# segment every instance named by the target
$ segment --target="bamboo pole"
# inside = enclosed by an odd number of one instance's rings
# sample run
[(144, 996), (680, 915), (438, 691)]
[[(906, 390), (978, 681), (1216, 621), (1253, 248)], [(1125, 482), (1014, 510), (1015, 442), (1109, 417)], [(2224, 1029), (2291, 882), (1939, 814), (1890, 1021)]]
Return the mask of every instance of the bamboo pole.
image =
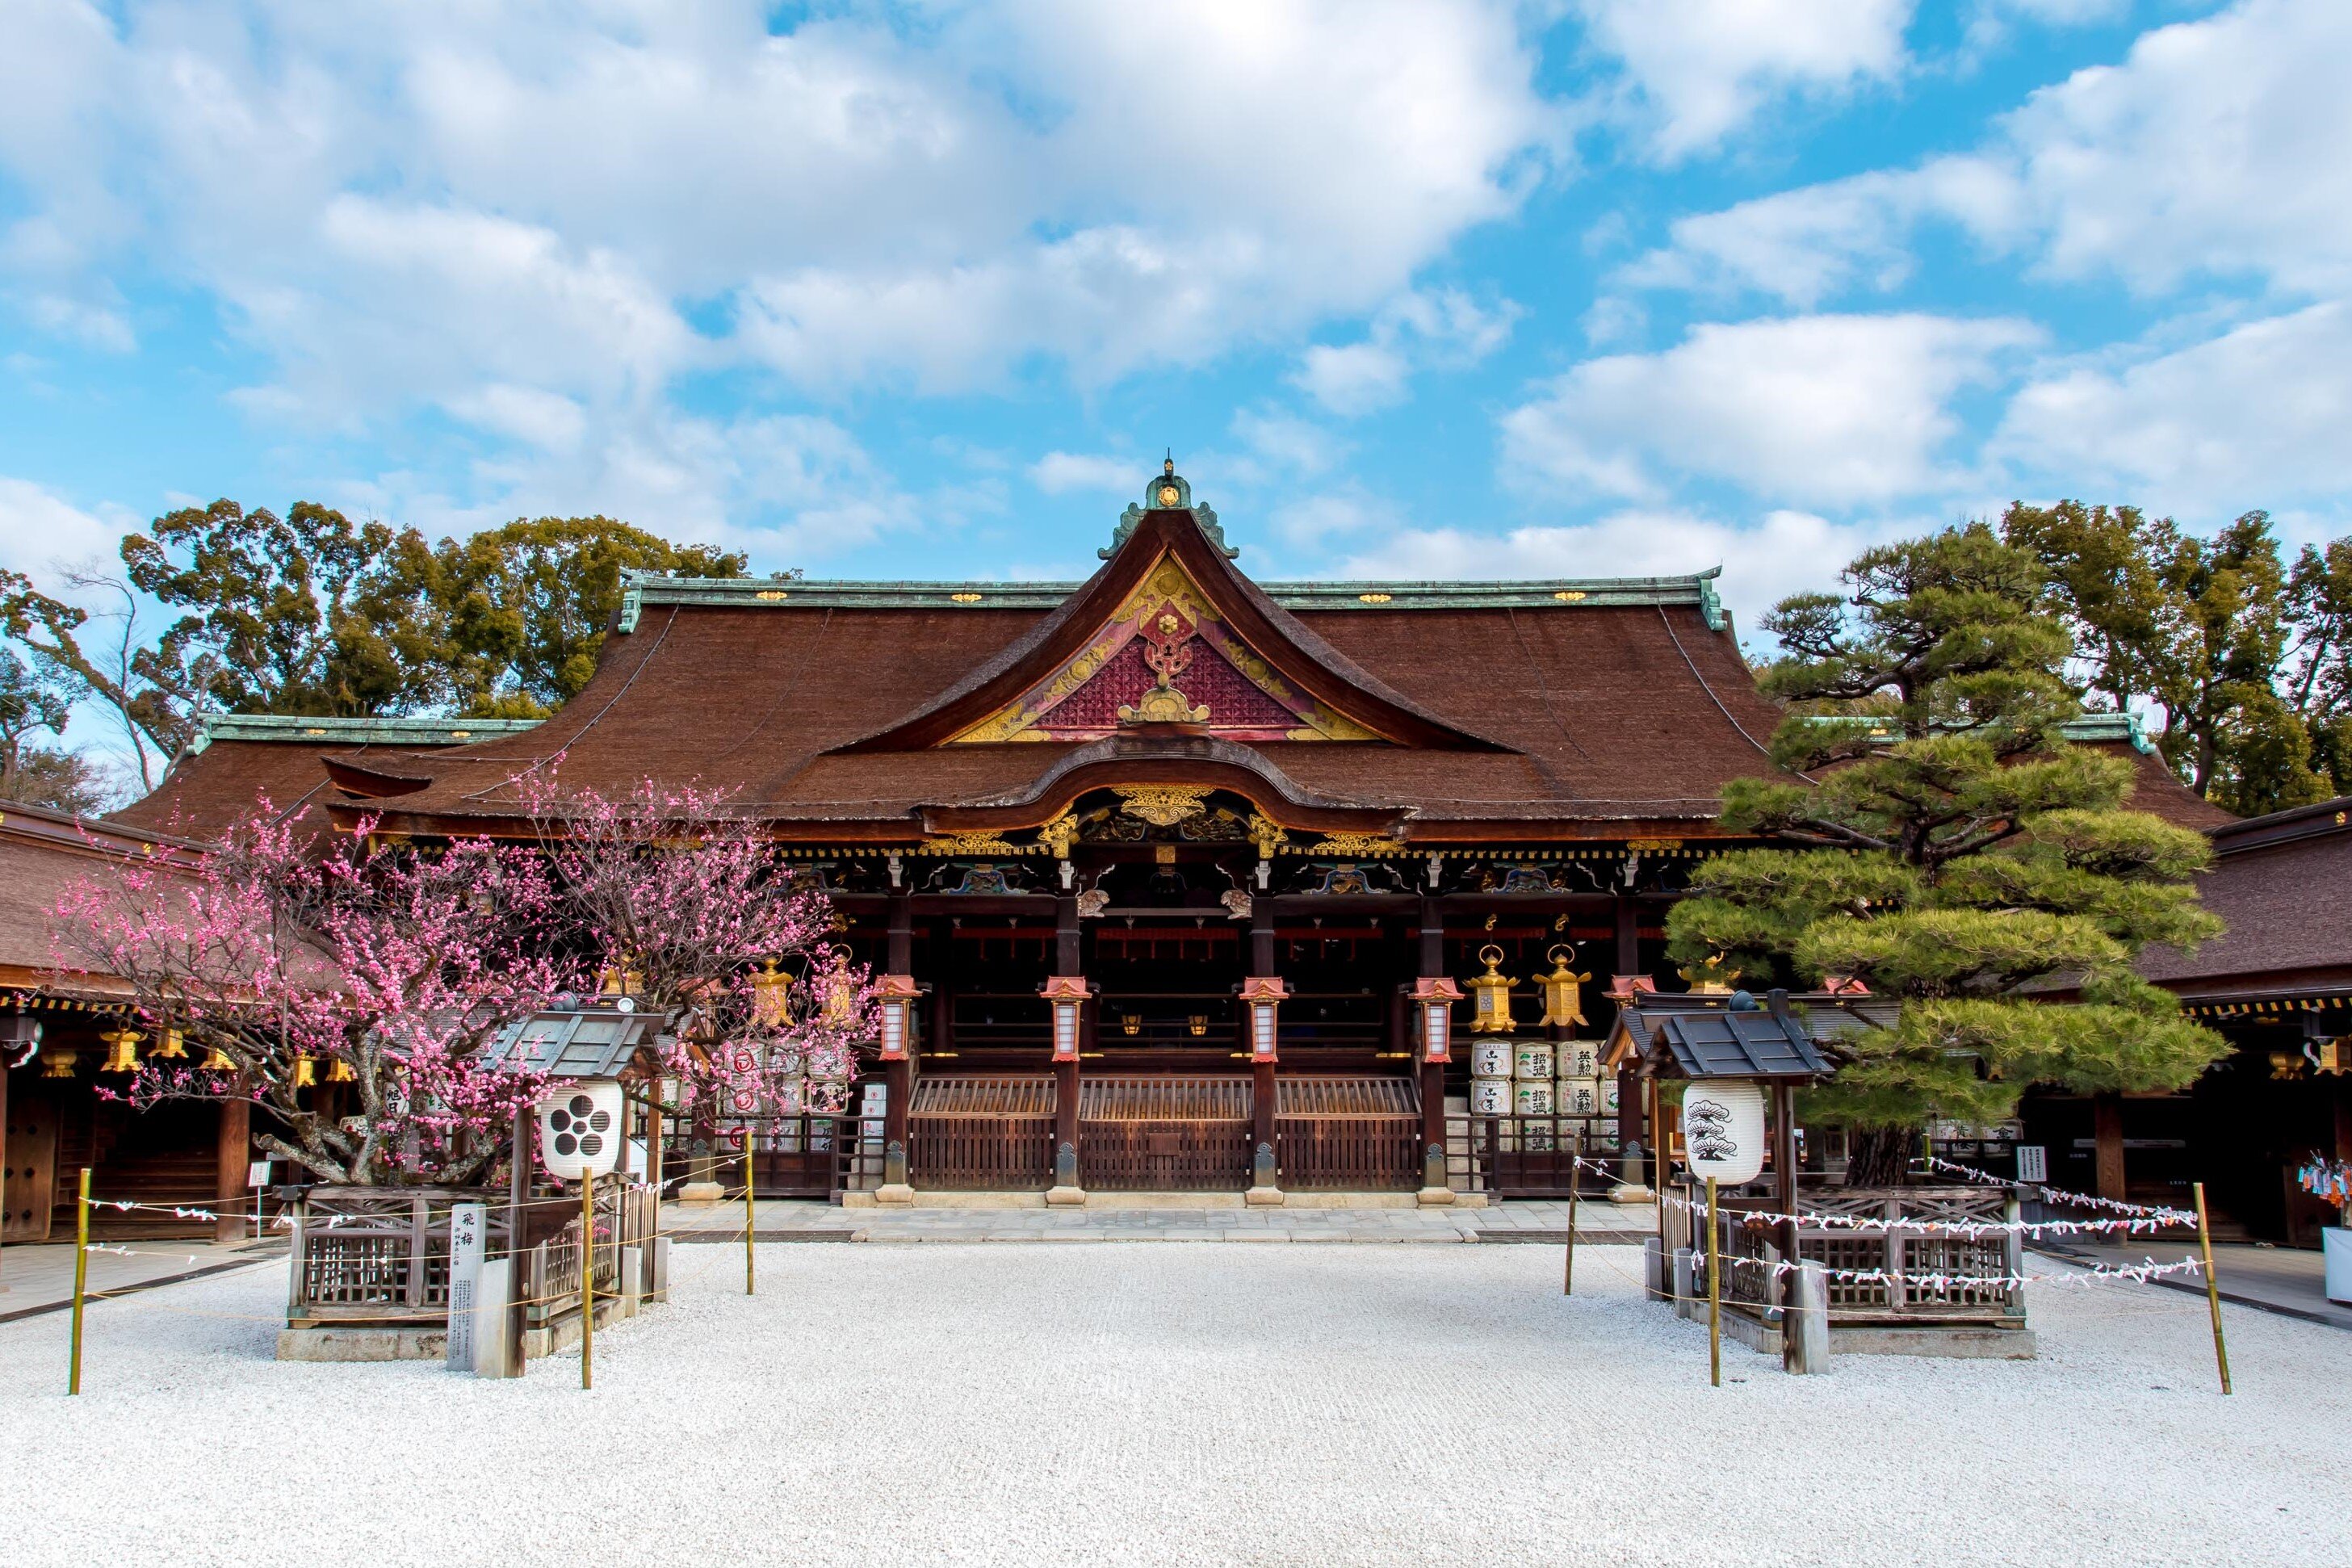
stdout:
[(1580, 1122), (1577, 1129), (1570, 1170), (1570, 1190), (1569, 1197), (1569, 1218), (1563, 1280), (1563, 1296), (1572, 1295), (1573, 1266), (1577, 1226), (1579, 1181), (1582, 1165), (1583, 1128)]
[(1717, 1185), (1716, 1178), (1709, 1176), (1707, 1180), (1706, 1258), (1711, 1385), (1719, 1387), (1721, 1383), (1719, 1272), (1717, 1251)]
[(2232, 1392), (2224, 1339), (2221, 1305), (2213, 1261), (2203, 1182), (2193, 1184), (2198, 1216), (2199, 1237), (2209, 1300), (2209, 1309), (2221, 1391), (2225, 1396)]
[(80, 1381), (89, 1234), (90, 1168), (83, 1167), (79, 1170), (77, 1209), (77, 1243), (71, 1313), (68, 1395), (79, 1395)]
[(747, 1296), (755, 1294), (755, 1263), (756, 1215), (754, 1184), (752, 1179), (751, 1135), (747, 1129), (745, 1136), (745, 1197), (746, 1217), (745, 1249), (745, 1289)]
[(582, 1354), (581, 1368), (582, 1386), (584, 1391), (592, 1387), (593, 1337), (594, 1307), (593, 1284), (593, 1175), (583, 1175), (583, 1206), (582, 1271), (581, 1292), (582, 1314)]

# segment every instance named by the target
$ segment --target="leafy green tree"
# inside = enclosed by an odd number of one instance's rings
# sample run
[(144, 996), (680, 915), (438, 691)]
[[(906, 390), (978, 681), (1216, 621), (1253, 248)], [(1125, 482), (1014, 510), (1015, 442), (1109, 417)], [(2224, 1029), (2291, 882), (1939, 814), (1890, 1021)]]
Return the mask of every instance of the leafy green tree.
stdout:
[(2328, 795), (2352, 794), (2352, 540), (2336, 540), (2322, 547), (2305, 545), (2292, 572), (2287, 596), (2287, 619), (2294, 637), (2283, 686), (2286, 699), (2309, 737), (2309, 767), (2325, 781)]
[(2266, 512), (2247, 511), (2209, 540), (2184, 531), (2169, 518), (2149, 519), (2134, 507), (2089, 507), (2072, 500), (2046, 509), (2014, 504), (2002, 519), (2003, 538), (2037, 557), (2046, 575), (2044, 605), (2068, 626), (2076, 639), (2075, 689), (2117, 710), (2145, 700), (2164, 709), (2167, 721), (2158, 745), (2168, 764), (2197, 793), (2241, 814), (2255, 814), (2323, 797), (2330, 786), (2311, 766), (2312, 728), (2278, 689), (2291, 628), (2289, 582)]
[(674, 544), (628, 524), (601, 517), (519, 520), (461, 542), (445, 542), (435, 554), (428, 591), (442, 623), (449, 700), (458, 712), (472, 717), (539, 717), (553, 710), (586, 686), (619, 605), (623, 569), (658, 571), (690, 577), (742, 576), (747, 557), (710, 546)]
[(86, 696), (113, 713), (143, 788), (152, 788), (159, 770), (192, 735), (193, 694), (159, 686), (140, 603), (128, 583), (98, 571), (78, 570), (67, 574), (67, 586), (105, 607), (96, 611), (39, 591), (21, 574), (0, 570), (0, 634), (32, 654), (36, 666), (70, 683), (76, 698)]
[(0, 798), (25, 799), (18, 792), (20, 774), (32, 737), (44, 732), (61, 735), (68, 721), (75, 692), (71, 685), (47, 669), (30, 668), (12, 652), (0, 648)]
[(429, 616), (422, 615), (410, 580), (426, 548), (421, 535), (377, 521), (354, 522), (340, 511), (303, 500), (283, 517), (222, 499), (206, 507), (181, 509), (154, 521), (152, 533), (126, 536), (120, 549), (131, 585), (182, 614), (143, 656), (154, 687), (188, 695), (197, 706), (232, 712), (360, 717), (412, 710), (433, 700), (438, 640)]
[(99, 816), (118, 804), (120, 793), (109, 771), (85, 754), (58, 747), (29, 745), (23, 748), (13, 781), (0, 797), (81, 816)]
[(1850, 1182), (1877, 1185), (1900, 1179), (1913, 1132), (1930, 1117), (1984, 1122), (2007, 1117), (2025, 1086), (2049, 1081), (2080, 1092), (2178, 1089), (2223, 1053), (2222, 1040), (2180, 1017), (2171, 996), (2137, 977), (2132, 961), (2149, 942), (2191, 947), (2221, 928), (2199, 908), (2190, 879), (2209, 857), (2203, 837), (2122, 807), (2133, 783), (2129, 764), (2066, 744), (2058, 729), (2078, 708), (2061, 673), (2073, 650), (2065, 628), (2046, 615), (2036, 560), (1979, 524), (1867, 552), (1844, 570), (1844, 592), (1784, 599), (1762, 622), (1785, 649), (1762, 683), (1792, 709), (1772, 740), (1774, 760), (1798, 776), (1737, 780), (1724, 790), (1723, 826), (1790, 846), (1734, 852), (1700, 863), (1689, 897), (1669, 913), (1670, 951), (1686, 964), (1722, 959), (1758, 984), (1853, 977), (1903, 1003), (1897, 1022), (1845, 1037), (1841, 1071), (1811, 1096), (1809, 1116), (1852, 1129)]

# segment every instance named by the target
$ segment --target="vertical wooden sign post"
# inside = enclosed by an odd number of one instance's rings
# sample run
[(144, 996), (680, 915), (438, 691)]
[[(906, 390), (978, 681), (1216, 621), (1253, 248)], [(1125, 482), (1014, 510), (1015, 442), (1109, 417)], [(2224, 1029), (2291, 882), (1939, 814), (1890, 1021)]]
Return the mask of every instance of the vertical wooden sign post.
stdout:
[(1572, 1295), (1573, 1263), (1578, 1214), (1578, 1185), (1580, 1175), (1584, 1143), (1583, 1126), (1580, 1123), (1575, 1134), (1570, 1175), (1568, 1230), (1563, 1281), (1563, 1295)]
[(1717, 1181), (1710, 1175), (1706, 1180), (1706, 1241), (1705, 1253), (1706, 1263), (1711, 1385), (1719, 1387), (1721, 1381), (1720, 1302), (1717, 1234)]
[(594, 1255), (593, 1234), (593, 1176), (583, 1175), (582, 1218), (583, 1228), (581, 1258), (582, 1350), (581, 1378), (583, 1390), (592, 1388), (593, 1334), (594, 1310), (593, 1279)]
[(746, 1219), (745, 1247), (745, 1289), (747, 1296), (755, 1294), (755, 1263), (756, 1215), (754, 1184), (752, 1179), (752, 1166), (751, 1136), (748, 1130), (745, 1135), (745, 1199)]
[(71, 1313), (68, 1395), (79, 1393), (89, 1236), (90, 1168), (82, 1166), (79, 1172), (78, 1191), (76, 1255)]
[(2221, 1391), (2225, 1396), (2232, 1393), (2224, 1340), (2217, 1279), (2215, 1275), (2203, 1182), (2197, 1182), (2193, 1186), (2198, 1215), (2199, 1237), (2209, 1300), (2209, 1309)]

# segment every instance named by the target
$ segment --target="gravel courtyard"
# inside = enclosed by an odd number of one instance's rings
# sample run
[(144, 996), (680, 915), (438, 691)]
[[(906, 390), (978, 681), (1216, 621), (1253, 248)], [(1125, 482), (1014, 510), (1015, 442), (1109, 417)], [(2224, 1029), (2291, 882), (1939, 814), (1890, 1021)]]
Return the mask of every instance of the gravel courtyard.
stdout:
[(281, 1365), (269, 1358), (283, 1274), (266, 1266), (93, 1307), (82, 1398), (64, 1399), (65, 1315), (0, 1324), (0, 1472), (9, 1564), (240, 1564), (900, 1563), (1620, 1563), (1664, 1552), (1687, 1563), (2345, 1563), (2352, 1560), (2352, 1521), (2330, 1477), (2352, 1417), (2352, 1335), (2233, 1308), (2227, 1318), (2238, 1394), (2218, 1396), (2201, 1300), (2145, 1289), (2038, 1292), (2042, 1359), (2019, 1363), (1844, 1358), (1830, 1378), (1789, 1379), (1763, 1357), (1727, 1345), (1727, 1387), (1707, 1388), (1704, 1329), (1640, 1302), (1633, 1248), (1584, 1248), (1576, 1299), (1559, 1296), (1556, 1247), (1109, 1244), (763, 1246), (756, 1299), (741, 1295), (739, 1253), (683, 1247), (674, 1302), (598, 1335), (594, 1392), (578, 1389), (576, 1356), (539, 1363), (520, 1384), (457, 1378), (435, 1364)]

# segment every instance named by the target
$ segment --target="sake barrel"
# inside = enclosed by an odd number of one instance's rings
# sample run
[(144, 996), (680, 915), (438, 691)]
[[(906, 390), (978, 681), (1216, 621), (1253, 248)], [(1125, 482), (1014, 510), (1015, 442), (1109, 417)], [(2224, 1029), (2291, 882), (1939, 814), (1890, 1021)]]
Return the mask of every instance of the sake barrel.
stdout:
[(1591, 1115), (1600, 1113), (1601, 1107), (1598, 1083), (1591, 1079), (1563, 1077), (1557, 1081), (1556, 1104), (1559, 1113), (1570, 1115)]
[(1515, 1049), (1513, 1076), (1522, 1081), (1548, 1082), (1554, 1077), (1554, 1049), (1549, 1042), (1520, 1042)]
[(1525, 1116), (1547, 1116), (1554, 1113), (1555, 1107), (1553, 1081), (1546, 1079), (1519, 1079), (1511, 1086), (1513, 1113)]
[(1557, 1048), (1557, 1076), (1560, 1079), (1591, 1079), (1600, 1075), (1599, 1056), (1601, 1043), (1593, 1041), (1570, 1041), (1559, 1044)]
[(1469, 1100), (1470, 1114), (1476, 1116), (1510, 1115), (1512, 1109), (1512, 1082), (1507, 1078), (1473, 1078)]
[(1471, 1047), (1471, 1073), (1473, 1078), (1507, 1079), (1513, 1076), (1513, 1056), (1511, 1045), (1507, 1042), (1480, 1041)]

